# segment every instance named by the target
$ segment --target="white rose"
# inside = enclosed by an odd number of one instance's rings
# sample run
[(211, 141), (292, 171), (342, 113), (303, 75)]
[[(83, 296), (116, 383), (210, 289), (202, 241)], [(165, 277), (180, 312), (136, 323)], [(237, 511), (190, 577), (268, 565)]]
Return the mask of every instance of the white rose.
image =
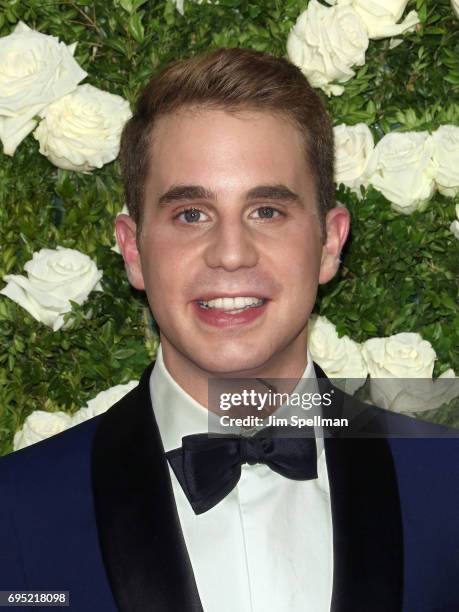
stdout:
[(426, 132), (408, 132), (404, 133), (390, 133), (386, 135), (377, 143), (369, 161), (367, 171), (368, 181), (392, 203), (392, 207), (400, 213), (409, 214), (417, 210), (424, 210), (435, 190), (434, 173), (434, 165), (432, 159), (433, 143), (430, 135)]
[(363, 344), (363, 355), (367, 363), (370, 374), (370, 393), (371, 401), (378, 406), (392, 411), (409, 413), (435, 409), (459, 395), (459, 381), (455, 376), (453, 370), (449, 370), (437, 379), (432, 381), (432, 376), (436, 354), (430, 343), (416, 333), (400, 333), (387, 338), (374, 338), (367, 341)]
[(418, 333), (402, 332), (389, 337), (373, 338), (363, 343), (362, 352), (370, 374), (371, 378), (431, 378), (433, 371), (436, 354), (430, 343), (422, 338)]
[(459, 0), (451, 0), (451, 2), (452, 8), (458, 19), (459, 17)]
[(433, 150), (433, 159), (435, 170), (435, 179), (438, 190), (444, 195), (450, 197), (454, 197), (459, 191), (459, 127), (452, 125), (443, 125), (432, 134)]
[(459, 396), (459, 378), (456, 378), (453, 370), (449, 369), (438, 378), (434, 380), (426, 378), (381, 379), (375, 378), (370, 379), (370, 396), (373, 403), (380, 407), (397, 412), (407, 413), (422, 412), (428, 410), (437, 409)]
[(89, 400), (87, 406), (77, 411), (72, 418), (72, 425), (78, 424), (88, 419), (103, 413), (123, 397), (130, 391), (138, 385), (138, 381), (132, 380), (125, 384), (117, 385), (99, 393), (91, 400)]
[(99, 282), (102, 276), (102, 272), (98, 270), (95, 263), (86, 255), (76, 250), (60, 247), (55, 250), (43, 249), (34, 253), (32, 259), (25, 264), (24, 269), (28, 273), (28, 277), (17, 275), (7, 275), (2, 279), (8, 283), (0, 292), (14, 301), (24, 308), (37, 320), (51, 327), (56, 331), (61, 328), (64, 322), (63, 314), (71, 310), (70, 300), (82, 305), (93, 289), (101, 290)]
[(457, 220), (453, 221), (450, 226), (450, 230), (459, 241), (459, 204), (457, 204), (455, 208), (455, 209)]
[(365, 383), (368, 371), (362, 356), (360, 345), (346, 335), (339, 338), (335, 327), (326, 317), (313, 315), (310, 319), (308, 326), (308, 346), (314, 361), (322, 368), (328, 377), (336, 379), (345, 379), (346, 386), (344, 390), (349, 393), (353, 393)]
[(78, 64), (73, 57), (77, 43), (67, 46), (55, 37), (46, 35), (31, 29), (21, 21), (10, 35), (0, 38), (0, 139), (3, 144), (4, 154), (13, 155), (17, 147), (36, 125), (35, 116), (52, 102), (74, 90), (78, 84), (87, 74)]
[(70, 415), (64, 412), (48, 412), (40, 410), (36, 410), (25, 419), (22, 429), (15, 433), (14, 437), (13, 446), (14, 450), (18, 450), (66, 430), (72, 425), (72, 420)]
[(368, 36), (362, 21), (351, 7), (343, 6), (326, 7), (320, 4), (315, 0), (311, 0), (307, 8), (298, 18), (296, 23), (289, 34), (287, 42), (287, 50), (290, 60), (301, 69), (313, 87), (321, 88), (328, 94), (340, 95), (344, 90), (343, 86), (331, 84), (334, 80), (341, 84), (352, 78), (355, 74), (351, 67), (355, 65), (360, 66), (365, 63), (365, 53), (368, 46)]
[(409, 0), (339, 0), (338, 5), (350, 5), (357, 13), (363, 22), (367, 30), (370, 39), (377, 39), (395, 36), (409, 31), (413, 31), (415, 27), (419, 22), (419, 16), (415, 10), (410, 11), (402, 23), (396, 23), (400, 20)]
[(348, 126), (344, 124), (334, 127), (335, 159), (335, 181), (338, 186), (341, 182), (353, 191), (360, 197), (360, 185), (365, 184), (366, 180), (365, 173), (369, 160), (374, 148), (374, 142), (372, 134), (367, 125), (363, 123), (359, 123), (353, 126)]
[(81, 85), (73, 92), (48, 106), (41, 114), (44, 118), (34, 132), (34, 137), (40, 142), (40, 152), (58, 167), (87, 173), (96, 168), (100, 168), (105, 164), (114, 160), (118, 154), (122, 128), (131, 115), (129, 103), (121, 97), (101, 90), (90, 85)]

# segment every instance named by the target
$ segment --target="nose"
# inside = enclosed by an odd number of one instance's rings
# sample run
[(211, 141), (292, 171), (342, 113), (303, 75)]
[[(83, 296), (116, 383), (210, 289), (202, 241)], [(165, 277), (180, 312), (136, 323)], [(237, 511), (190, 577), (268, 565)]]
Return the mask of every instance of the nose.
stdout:
[(249, 227), (245, 226), (241, 219), (236, 221), (234, 218), (226, 221), (221, 220), (217, 228), (215, 228), (205, 251), (204, 259), (209, 267), (214, 268), (222, 268), (228, 271), (233, 271), (243, 267), (253, 267), (258, 263), (259, 257), (255, 243)]

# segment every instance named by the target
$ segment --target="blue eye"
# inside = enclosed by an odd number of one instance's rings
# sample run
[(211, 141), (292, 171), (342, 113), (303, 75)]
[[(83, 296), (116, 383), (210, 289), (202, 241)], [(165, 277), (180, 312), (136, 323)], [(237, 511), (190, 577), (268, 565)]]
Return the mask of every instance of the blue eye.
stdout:
[(258, 218), (267, 219), (271, 219), (275, 217), (275, 213), (277, 215), (281, 214), (279, 211), (272, 207), (261, 207), (256, 210), (257, 213), (258, 211)]
[(195, 223), (201, 220), (202, 212), (195, 208), (191, 208), (181, 211), (177, 216), (177, 218), (183, 217), (187, 224), (188, 223)]
[[(186, 224), (197, 224), (208, 220), (207, 215), (200, 210), (194, 207), (192, 207), (181, 211), (175, 215), (175, 218)], [(252, 213), (256, 219), (267, 220), (275, 219), (284, 213), (270, 206), (264, 206), (258, 208)]]

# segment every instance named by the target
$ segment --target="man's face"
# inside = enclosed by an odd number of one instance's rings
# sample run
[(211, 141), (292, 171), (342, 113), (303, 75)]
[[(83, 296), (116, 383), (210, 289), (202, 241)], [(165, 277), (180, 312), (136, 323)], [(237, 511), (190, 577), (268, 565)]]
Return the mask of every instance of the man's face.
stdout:
[[(117, 232), (132, 284), (140, 289), (145, 288), (153, 314), (160, 328), (163, 353), (169, 369), (218, 375), (230, 373), (245, 376), (266, 374), (284, 376), (300, 374), (305, 365), (307, 322), (315, 301), (318, 283), (327, 281), (335, 274), (341, 244), (345, 241), (347, 210), (337, 214), (342, 229), (336, 230), (333, 220), (329, 223), (329, 248), (322, 244), (314, 181), (306, 163), (301, 134), (284, 119), (262, 112), (244, 111), (234, 115), (222, 110), (198, 110), (183, 110), (161, 118), (154, 129), (150, 170), (146, 184), (142, 226), (137, 251), (135, 245), (135, 225), (127, 217), (117, 222)], [(335, 248), (337, 230), (340, 235), (340, 246)]]

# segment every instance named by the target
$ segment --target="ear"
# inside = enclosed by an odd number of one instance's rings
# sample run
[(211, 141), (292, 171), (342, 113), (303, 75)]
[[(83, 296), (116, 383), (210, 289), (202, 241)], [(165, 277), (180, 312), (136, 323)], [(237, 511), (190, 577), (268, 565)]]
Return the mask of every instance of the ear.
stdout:
[(327, 238), (325, 243), (322, 248), (322, 252), (319, 279), (319, 284), (323, 284), (328, 282), (335, 276), (340, 264), (340, 254), (348, 235), (350, 227), (350, 215), (348, 210), (343, 206), (339, 206), (332, 209), (327, 213), (325, 221)]
[(136, 224), (130, 216), (125, 214), (119, 214), (116, 219), (115, 223), (115, 227), (117, 242), (125, 263), (125, 267), (130, 284), (135, 288), (141, 290), (145, 288), (141, 266), (140, 255), (137, 248), (136, 235)]

